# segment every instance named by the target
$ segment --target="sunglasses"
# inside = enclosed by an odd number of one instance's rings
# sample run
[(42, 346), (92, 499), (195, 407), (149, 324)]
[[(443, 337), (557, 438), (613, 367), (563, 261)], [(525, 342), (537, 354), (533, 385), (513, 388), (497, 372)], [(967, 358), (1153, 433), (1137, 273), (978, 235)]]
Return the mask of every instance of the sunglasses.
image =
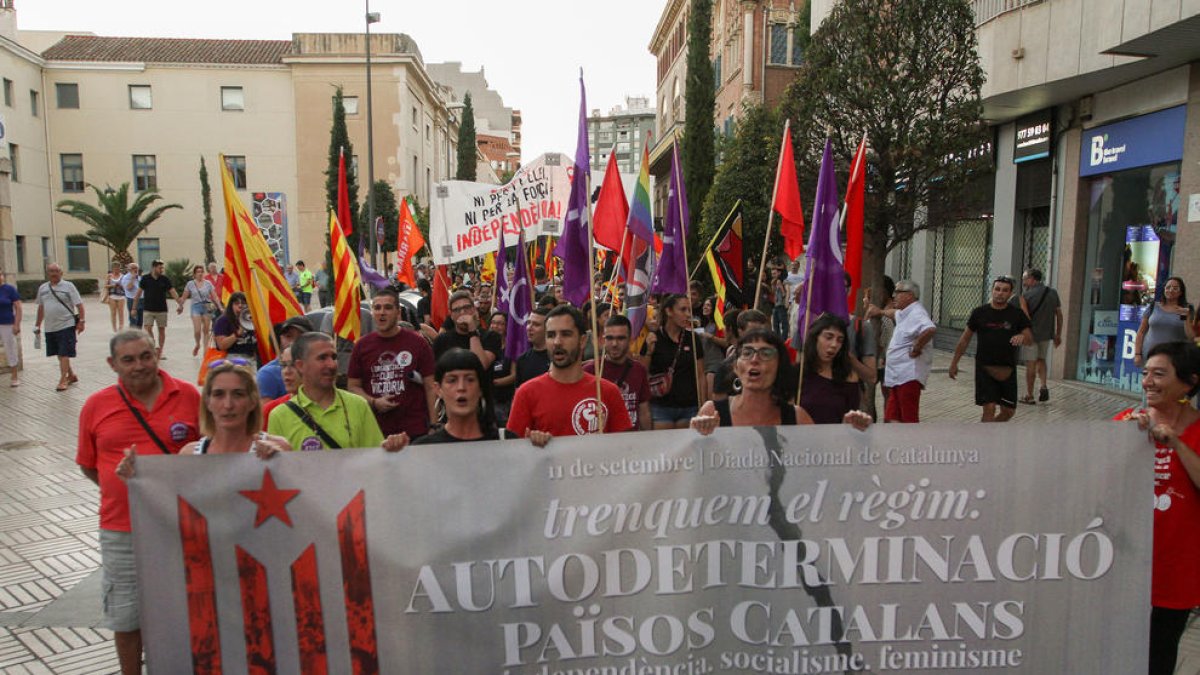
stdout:
[(209, 370), (214, 369), (224, 365), (241, 366), (249, 366), (251, 362), (246, 359), (238, 357), (234, 357), (230, 358), (224, 358), (211, 361), (208, 365)]

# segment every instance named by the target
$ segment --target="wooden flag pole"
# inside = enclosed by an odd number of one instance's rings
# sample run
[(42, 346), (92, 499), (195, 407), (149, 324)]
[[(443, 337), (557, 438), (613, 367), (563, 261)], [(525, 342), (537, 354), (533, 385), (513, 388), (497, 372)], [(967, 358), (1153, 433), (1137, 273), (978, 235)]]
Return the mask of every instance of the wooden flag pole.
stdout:
[[(682, 247), (685, 271), (690, 266), (687, 258), (686, 233), (682, 231), (685, 227), (689, 227), (690, 223), (685, 222), (683, 215), (683, 209), (684, 203), (681, 194), (678, 203), (682, 240), (677, 244)], [(699, 409), (703, 404), (703, 394), (702, 390), (703, 376), (701, 369), (693, 365), (697, 405)], [(692, 344), (693, 360), (695, 361), (699, 353), (697, 349), (695, 330), (687, 330)], [(677, 153), (678, 132), (676, 132), (676, 149), (672, 151)], [(689, 296), (688, 289), (685, 289), (685, 297)], [(680, 339), (684, 339), (681, 334)]]
[(764, 238), (754, 298), (754, 309), (758, 308), (762, 288), (769, 241), (775, 213), (775, 200), (778, 192), (781, 163), (783, 158), (783, 148), (789, 136), (790, 118), (785, 121), (785, 128), (780, 147), (780, 157), (777, 169), (772, 195), (771, 207), (769, 211), (767, 227), (764, 234)]
[[(592, 292), (593, 282), (593, 275), (589, 274), (588, 283), (592, 331), (593, 353), (598, 356), (600, 352), (596, 309), (597, 299)], [(601, 393), (601, 387), (602, 371), (597, 371), (594, 375), (595, 387), (596, 409), (599, 433), (604, 434), (607, 421)], [(590, 175), (585, 177), (589, 204), (585, 204), (590, 262), (595, 260), (595, 244), (590, 200), (591, 190)], [(589, 271), (593, 267), (589, 261)]]
[(258, 278), (257, 270), (252, 265), (249, 269), (253, 286), (253, 291), (260, 306), (264, 311), (268, 311), (266, 322), (269, 328), (267, 337), (272, 347), (272, 351), (277, 359), (282, 351), (279, 347), (274, 331), (271, 327), (271, 323), (268, 309), (262, 293), (260, 282)]
[[(810, 257), (806, 265), (805, 285), (806, 287), (806, 304), (804, 313), (801, 324), (804, 330), (804, 338), (800, 343), (800, 348), (799, 352), (800, 362), (796, 400), (796, 405), (800, 406), (802, 393), (805, 369), (804, 346), (807, 339), (807, 331), (809, 327), (809, 323), (811, 308), (812, 282), (811, 276), (812, 272), (812, 262)], [(801, 334), (798, 326), (796, 333), (797, 337)]]

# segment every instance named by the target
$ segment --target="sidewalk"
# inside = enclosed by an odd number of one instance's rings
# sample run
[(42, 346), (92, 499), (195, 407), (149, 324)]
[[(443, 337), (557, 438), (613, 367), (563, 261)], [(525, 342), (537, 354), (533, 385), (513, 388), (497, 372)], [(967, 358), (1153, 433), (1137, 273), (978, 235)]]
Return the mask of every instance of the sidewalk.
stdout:
[[(81, 337), (76, 368), (81, 382), (66, 392), (56, 393), (57, 364), (32, 350), (32, 320), (35, 309), (27, 310), (22, 332), (26, 368), (20, 389), (7, 388), (7, 378), (0, 377), (0, 532), (0, 673), (43, 673), (91, 675), (118, 671), (110, 633), (97, 627), (100, 622), (99, 558), (96, 521), (98, 490), (82, 476), (74, 463), (78, 413), (89, 394), (116, 381), (105, 360), (111, 332), (107, 309), (94, 297), (87, 299), (88, 330)], [(1051, 382), (1051, 402), (1034, 406), (1021, 405), (1014, 422), (1093, 419), (1106, 420), (1116, 411), (1137, 403), (1130, 398), (1075, 383)], [(973, 363), (967, 358), (957, 381), (946, 378), (950, 354), (937, 351), (930, 385), (922, 397), (922, 420), (967, 423), (977, 421), (980, 411), (973, 403)], [(189, 316), (171, 314), (163, 368), (176, 377), (194, 381), (200, 360), (191, 356), (192, 340)], [(1178, 673), (1200, 674), (1200, 625), (1185, 634)]]

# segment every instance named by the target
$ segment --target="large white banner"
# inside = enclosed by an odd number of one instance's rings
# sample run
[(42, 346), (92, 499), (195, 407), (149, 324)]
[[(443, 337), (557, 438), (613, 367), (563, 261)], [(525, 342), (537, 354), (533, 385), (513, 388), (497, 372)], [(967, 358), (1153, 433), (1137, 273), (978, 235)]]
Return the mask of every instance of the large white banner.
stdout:
[(291, 453), (264, 463), (251, 456), (143, 457), (130, 484), (148, 666), (153, 674), (198, 671), (577, 674), (910, 672), (1143, 673), (1147, 659), (1154, 456), (1142, 433), (1116, 422), (1046, 425), (952, 426), (879, 424), (866, 433), (833, 426), (724, 429), (705, 439), (688, 430), (554, 439), (544, 451), (522, 441), (415, 447), (391, 456), (379, 450)]
[(522, 228), (528, 241), (543, 234), (559, 236), (569, 194), (574, 164), (568, 156), (558, 153), (546, 153), (520, 168), (509, 183), (501, 186), (461, 181), (447, 181), (436, 184), (431, 205), (430, 228), (431, 249), (435, 263), (444, 264), (481, 256), (496, 250), (500, 233), (506, 233), (506, 245), (516, 245)]

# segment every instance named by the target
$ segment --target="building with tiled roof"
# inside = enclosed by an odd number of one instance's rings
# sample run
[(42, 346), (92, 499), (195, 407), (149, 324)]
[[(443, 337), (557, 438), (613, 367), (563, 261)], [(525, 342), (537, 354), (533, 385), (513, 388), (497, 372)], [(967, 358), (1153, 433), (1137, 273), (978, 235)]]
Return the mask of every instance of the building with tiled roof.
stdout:
[[(178, 203), (137, 240), (130, 253), (144, 264), (154, 258), (204, 260), (200, 175), (200, 159), (206, 160), (214, 204), (214, 259), (223, 261), (224, 236), (218, 155), (225, 155), (243, 202), (251, 209), (281, 261), (324, 259), (327, 227), (325, 179), (334, 90), (341, 86), (345, 96), (347, 128), (353, 148), (350, 166), (367, 168), (365, 36), (360, 34), (294, 34), (290, 40), (244, 40), (113, 37), (53, 31), (18, 32), (15, 10), (0, 3), (0, 116), (5, 131), (0, 153), (0, 217), (0, 265), (13, 279), (42, 278), (46, 262), (61, 261), (68, 278), (103, 276), (111, 251), (78, 239), (86, 225), (52, 208), (63, 199), (96, 202), (88, 185), (158, 189), (165, 203)], [(430, 79), (415, 41), (403, 34), (375, 34), (371, 36), (375, 175), (396, 193), (427, 205), (433, 184), (454, 176), (457, 132), (449, 90)], [(359, 172), (360, 200), (367, 198), (367, 170)]]

